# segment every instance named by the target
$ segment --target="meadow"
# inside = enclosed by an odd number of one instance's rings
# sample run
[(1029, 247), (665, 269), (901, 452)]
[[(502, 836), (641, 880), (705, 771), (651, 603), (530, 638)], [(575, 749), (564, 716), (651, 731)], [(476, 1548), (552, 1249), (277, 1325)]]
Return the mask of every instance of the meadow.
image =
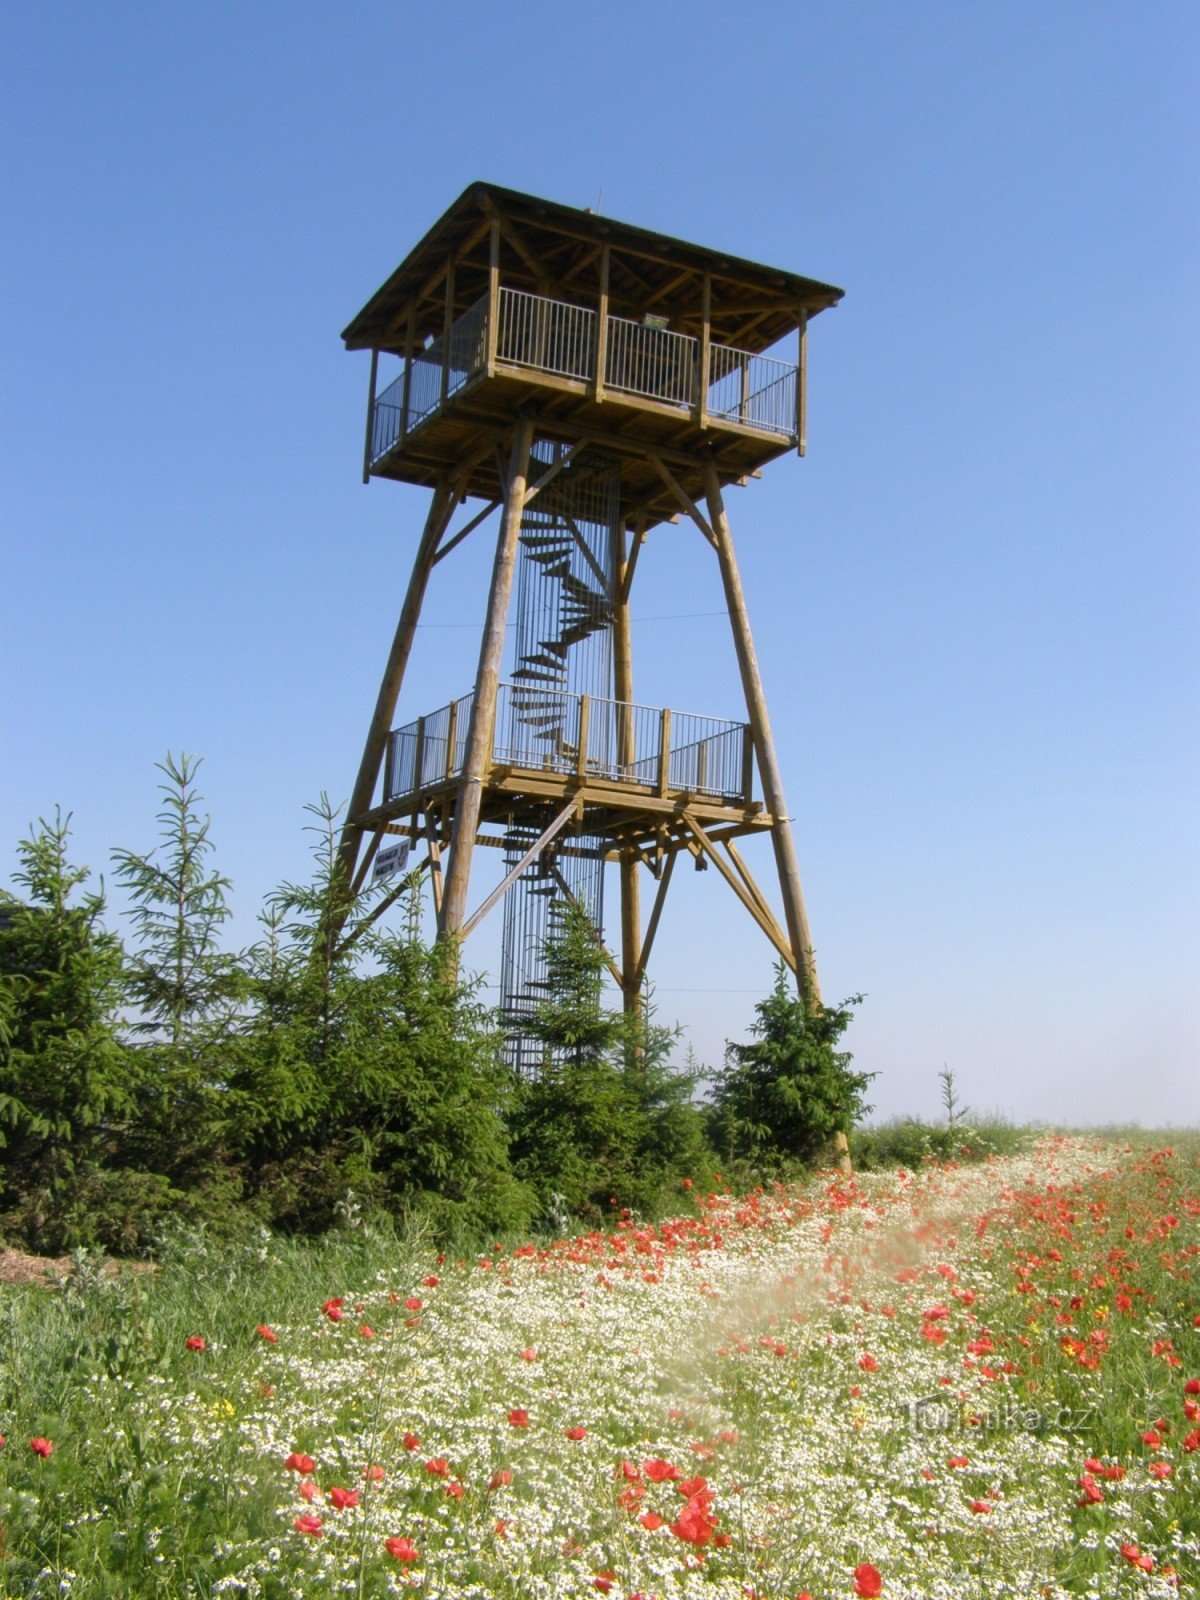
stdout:
[(796, 1600), (1166, 1596), (1195, 1593), (1200, 1553), (1200, 1140), (1045, 1134), (1020, 1153), (814, 1178), (741, 1195), (681, 1183), (676, 1216), (653, 1225), (619, 1212), (605, 1229), (451, 1254), (345, 1212), (342, 1227), (316, 1241), (290, 1241), (264, 1232), (230, 1245), (191, 1227), (160, 1249), (156, 1271), (107, 1276), (85, 1255), (63, 1287), (4, 1287), (0, 1411), (0, 1593), (23, 1597), (398, 1596), (613, 1596), (615, 1600)]

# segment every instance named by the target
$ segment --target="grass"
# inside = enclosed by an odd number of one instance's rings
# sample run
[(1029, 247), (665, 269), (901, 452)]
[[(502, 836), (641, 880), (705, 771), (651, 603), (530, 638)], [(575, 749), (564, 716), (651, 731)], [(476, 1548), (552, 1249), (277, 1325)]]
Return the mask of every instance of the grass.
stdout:
[[(439, 1260), (419, 1237), (353, 1227), (308, 1244), (261, 1236), (233, 1247), (187, 1232), (163, 1251), (157, 1273), (107, 1280), (87, 1262), (66, 1289), (7, 1288), (0, 1294), (0, 1595), (172, 1600), (196, 1597), (576, 1595), (841, 1600), (880, 1575), (884, 1597), (1164, 1596), (1193, 1592), (1200, 1562), (1200, 1450), (1187, 1444), (1200, 1423), (1200, 1325), (1200, 1136), (1030, 1134), (992, 1121), (969, 1136), (970, 1157), (941, 1158), (925, 1125), (907, 1122), (859, 1134), (855, 1183), (825, 1177), (744, 1197), (708, 1196), (676, 1221), (644, 1226), (624, 1217), (608, 1232)], [(386, 1539), (410, 1540), (413, 1560), (388, 1554)], [(294, 1451), (313, 1458), (308, 1474), (283, 1465)], [(333, 1487), (359, 1497), (339, 1510)]]

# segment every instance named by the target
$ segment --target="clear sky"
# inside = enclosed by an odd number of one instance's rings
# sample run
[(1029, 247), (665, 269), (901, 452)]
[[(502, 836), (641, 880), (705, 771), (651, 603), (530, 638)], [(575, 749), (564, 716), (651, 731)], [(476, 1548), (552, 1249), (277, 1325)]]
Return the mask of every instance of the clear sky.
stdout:
[[(850, 1039), (880, 1114), (936, 1109), (938, 1068), (952, 1066), (966, 1101), (1020, 1118), (1200, 1122), (1198, 378), (1200, 10), (1190, 3), (605, 4), (10, 4), (0, 14), (3, 362), (0, 455), (4, 617), (0, 635), (0, 877), (31, 819), (60, 803), (74, 812), (78, 856), (103, 869), (111, 846), (152, 843), (155, 765), (167, 749), (198, 752), (220, 863), (237, 885), (234, 940), (249, 941), (263, 893), (304, 871), (303, 803), (348, 793), (426, 503), (420, 490), (360, 478), (367, 356), (343, 353), (338, 332), (451, 200), (479, 177), (844, 285), (845, 302), (815, 321), (810, 340), (809, 457), (784, 457), (730, 504), (790, 804), (826, 997), (867, 993)], [(638, 570), (636, 694), (643, 701), (737, 717), (742, 708), (714, 560), (692, 527), (657, 532)], [(770, 950), (715, 874), (678, 873), (655, 956), (660, 1007), (709, 1063), (746, 1027), (771, 974)], [(438, 569), (399, 720), (470, 687), (490, 549), (483, 533)], [(498, 915), (468, 945), (469, 963), (495, 961)]]

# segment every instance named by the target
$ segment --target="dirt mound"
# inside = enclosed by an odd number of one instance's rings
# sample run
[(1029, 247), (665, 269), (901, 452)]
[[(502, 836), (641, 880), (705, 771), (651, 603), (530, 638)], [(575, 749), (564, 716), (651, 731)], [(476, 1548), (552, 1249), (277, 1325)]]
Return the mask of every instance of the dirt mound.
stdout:
[(19, 1250), (0, 1245), (0, 1283), (16, 1284), (61, 1282), (71, 1271), (70, 1257), (51, 1258), (26, 1254)]

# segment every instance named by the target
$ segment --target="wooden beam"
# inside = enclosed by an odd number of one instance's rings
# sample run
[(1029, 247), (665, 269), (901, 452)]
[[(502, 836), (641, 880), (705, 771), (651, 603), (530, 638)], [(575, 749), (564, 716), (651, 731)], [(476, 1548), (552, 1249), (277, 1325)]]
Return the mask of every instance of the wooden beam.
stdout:
[(379, 847), (382, 839), (387, 831), (386, 823), (380, 823), (374, 832), (371, 841), (358, 869), (351, 887), (351, 898), (357, 898), (361, 890)]
[(595, 371), (593, 376), (592, 395), (597, 402), (604, 402), (609, 311), (609, 281), (611, 250), (607, 242), (602, 246), (599, 298), (598, 296)]
[(745, 601), (715, 465), (709, 460), (704, 467), (706, 493), (710, 519), (716, 535), (720, 568), (766, 807), (773, 819), (771, 832), (792, 955), (792, 962), (801, 996), (808, 1004), (820, 1004), (820, 991), (794, 842)]
[(569, 465), (584, 447), (582, 440), (571, 446), (566, 453), (550, 466), (526, 492), (524, 499), (525, 507), (565, 468)]
[(464, 941), (487, 913), (494, 907), (529, 864), (534, 860), (557, 835), (572, 817), (576, 808), (573, 798), (560, 812), (474, 913), (463, 924), (460, 936)]
[[(647, 538), (647, 530), (644, 517), (640, 521), (630, 553), (627, 561), (623, 562), (618, 591), (618, 603), (620, 607), (627, 608), (629, 603), (632, 583), (639, 553)], [(632, 700), (632, 686), (628, 697)]]
[(363, 484), (369, 483), (372, 460), (376, 390), (379, 350), (373, 346), (371, 354), (363, 465)]
[(717, 541), (712, 528), (691, 499), (682, 488), (658, 453), (652, 453), (649, 458), (665, 484), (681, 507), (694, 522), (712, 546), (718, 548)]
[(433, 565), (437, 564), (455, 548), (500, 506), (501, 499), (492, 499), (487, 506), (474, 517), (461, 529), (452, 536), (445, 544), (440, 546), (433, 558)]
[(449, 389), (451, 333), (454, 321), (454, 315), (456, 264), (452, 254), (447, 266), (442, 338), (443, 345), (442, 356), (441, 391), (440, 404), (444, 406), (448, 397)]
[(702, 323), (699, 352), (698, 387), (695, 416), (697, 424), (702, 428), (706, 426), (708, 418), (708, 393), (710, 381), (711, 341), (711, 293), (712, 283), (711, 274), (707, 272), (703, 275), (702, 306)]
[(644, 981), (666, 896), (677, 856), (672, 852), (666, 858), (660, 874), (654, 902), (634, 974), (634, 990), (639, 992)]
[(700, 823), (685, 809), (684, 818), (702, 852), (717, 868), (791, 970), (797, 971), (796, 958), (786, 937), (773, 917), (746, 888), (731, 866), (711, 842)]
[(623, 987), (622, 974), (611, 952), (605, 944), (601, 935), (590, 915), (580, 902), (564, 878), (556, 863), (550, 862), (550, 869), (567, 901), (582, 915), (587, 918), (597, 939), (597, 943), (618, 986)]
[(370, 807), (415, 633), (435, 550), (451, 514), (455, 501), (454, 491), (444, 480), (434, 491), (366, 739), (339, 846), (340, 867), (347, 883), (352, 881), (361, 839), (363, 813)]
[(530, 418), (521, 415), (515, 428), (507, 482), (506, 501), (496, 548), (487, 612), (475, 684), (453, 827), (450, 864), (446, 879), (439, 934), (457, 937), (464, 921), (471, 858), (481, 810), (483, 783), (493, 761), (494, 724), (499, 678), (534, 429)]
[(560, 292), (560, 288), (556, 275), (550, 271), (522, 237), (511, 221), (494, 203), (489, 197), (484, 197), (481, 203), (490, 220), (496, 223), (505, 240), (520, 258), (539, 284), (539, 292), (547, 294), (551, 291)]
[(429, 853), (430, 883), (435, 917), (440, 915), (443, 891), (443, 880), (441, 858), (441, 845), (430, 815), (427, 811), (425, 820), (425, 824)]
[(488, 378), (494, 376), (499, 326), (500, 286), (499, 261), (500, 231), (498, 222), (493, 218), (490, 225), (487, 325), (485, 370)]
[(798, 363), (796, 381), (796, 419), (797, 453), (802, 456), (806, 454), (806, 408), (807, 372), (807, 316), (802, 311), (798, 334)]

